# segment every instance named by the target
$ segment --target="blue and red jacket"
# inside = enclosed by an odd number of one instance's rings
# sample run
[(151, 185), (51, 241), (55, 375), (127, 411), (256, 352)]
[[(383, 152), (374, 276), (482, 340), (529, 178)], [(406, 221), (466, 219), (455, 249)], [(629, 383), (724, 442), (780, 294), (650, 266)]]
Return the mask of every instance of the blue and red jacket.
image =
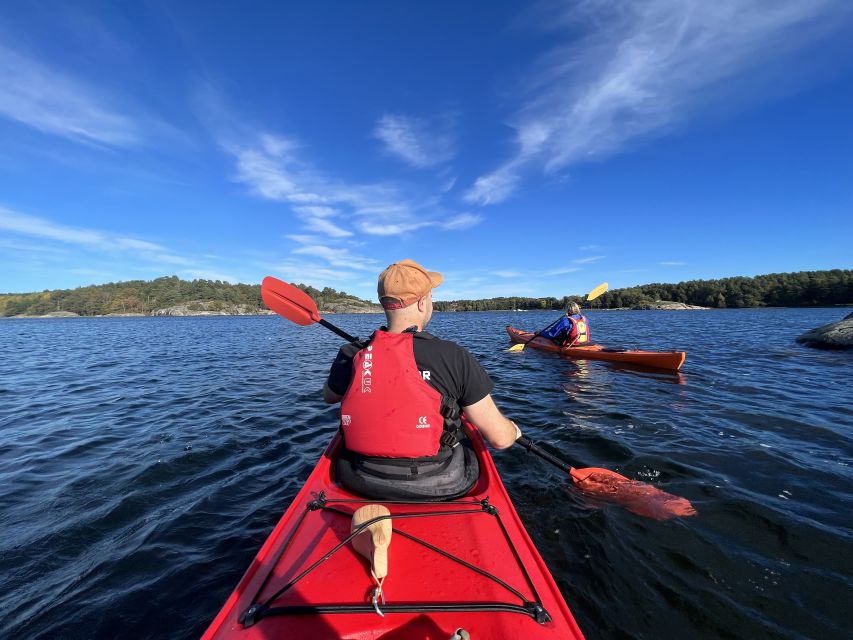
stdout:
[(550, 339), (558, 343), (570, 345), (571, 344), (584, 344), (590, 342), (590, 333), (587, 318), (581, 314), (577, 314), (570, 316), (563, 316), (552, 326), (542, 331), (539, 335)]

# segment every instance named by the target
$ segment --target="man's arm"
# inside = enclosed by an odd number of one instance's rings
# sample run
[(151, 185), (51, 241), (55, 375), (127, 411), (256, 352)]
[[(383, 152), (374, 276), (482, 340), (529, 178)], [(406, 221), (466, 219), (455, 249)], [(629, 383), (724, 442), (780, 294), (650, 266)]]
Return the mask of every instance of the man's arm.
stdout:
[(341, 347), (336, 357), (331, 366), (329, 374), (323, 388), (322, 394), (325, 402), (329, 404), (334, 404), (340, 402), (343, 397), (343, 393), (338, 393), (331, 388), (340, 389), (345, 393), (350, 381), (352, 374), (352, 361), (355, 354), (358, 350), (358, 346), (351, 344), (346, 344)]
[(512, 446), (521, 433), (515, 423), (503, 416), (495, 404), (490, 393), (479, 401), (471, 405), (462, 407), (463, 413), (477, 428), (488, 442), (496, 449), (504, 449)]
[(331, 390), (327, 381), (323, 388), (323, 398), (325, 402), (329, 404), (333, 404), (337, 403), (341, 401), (343, 396), (340, 395)]

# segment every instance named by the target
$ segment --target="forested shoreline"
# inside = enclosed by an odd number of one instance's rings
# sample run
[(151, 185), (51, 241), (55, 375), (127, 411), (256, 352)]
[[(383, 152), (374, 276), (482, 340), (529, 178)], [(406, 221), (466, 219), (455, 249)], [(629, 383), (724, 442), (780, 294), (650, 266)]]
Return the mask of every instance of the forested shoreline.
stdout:
[(439, 301), (434, 304), (437, 311), (472, 311), (520, 309), (527, 310), (548, 310), (565, 309), (570, 302), (576, 302), (587, 308), (608, 309), (642, 307), (663, 301), (715, 308), (734, 308), (776, 306), (828, 306), (853, 304), (853, 270), (832, 270), (769, 274), (753, 277), (734, 277), (715, 280), (693, 280), (672, 284), (656, 283), (627, 288), (615, 289), (588, 303), (579, 295), (540, 298), (506, 297), (478, 300)]
[[(771, 274), (753, 277), (735, 277), (716, 280), (693, 280), (673, 284), (657, 283), (612, 290), (588, 304), (578, 295), (557, 298), (503, 297), (475, 300), (438, 301), (434, 303), (436, 311), (539, 310), (564, 309), (572, 300), (588, 308), (610, 309), (623, 308), (640, 308), (664, 301), (716, 308), (734, 308), (776, 306), (829, 306), (853, 304), (853, 270), (832, 270)], [(38, 316), (60, 313), (88, 316), (119, 315), (170, 315), (170, 310), (180, 306), (189, 313), (261, 313), (265, 311), (261, 298), (259, 285), (231, 284), (222, 281), (200, 280), (185, 281), (173, 276), (147, 281), (138, 280), (68, 289), (19, 294), (0, 294), (0, 316)], [(316, 302), (323, 313), (381, 312), (379, 305), (327, 287), (321, 290), (302, 284), (296, 284)]]
[[(182, 280), (173, 275), (149, 281), (139, 280), (88, 286), (72, 289), (20, 294), (0, 294), (0, 316), (37, 316), (62, 313), (84, 316), (123, 315), (183, 315), (227, 313), (241, 314), (262, 313), (267, 311), (261, 299), (260, 285), (232, 284), (216, 280)], [(381, 311), (379, 305), (327, 287), (321, 290), (302, 284), (296, 284), (317, 302), (319, 311), (329, 313), (338, 312)], [(183, 313), (169, 313), (177, 307), (185, 309)]]

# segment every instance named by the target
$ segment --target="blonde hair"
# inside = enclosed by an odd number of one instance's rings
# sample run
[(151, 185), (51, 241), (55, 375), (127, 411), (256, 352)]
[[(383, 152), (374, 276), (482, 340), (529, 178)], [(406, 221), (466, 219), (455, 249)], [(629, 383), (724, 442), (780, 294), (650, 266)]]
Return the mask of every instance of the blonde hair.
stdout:
[(568, 307), (567, 310), (567, 315), (575, 315), (580, 313), (580, 308), (578, 304), (574, 302), (571, 302)]

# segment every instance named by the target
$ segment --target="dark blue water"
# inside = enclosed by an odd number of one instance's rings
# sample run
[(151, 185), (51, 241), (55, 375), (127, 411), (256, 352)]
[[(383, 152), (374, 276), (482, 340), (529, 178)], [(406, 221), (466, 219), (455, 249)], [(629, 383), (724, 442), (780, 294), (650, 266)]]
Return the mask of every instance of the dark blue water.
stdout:
[[(588, 638), (848, 638), (853, 620), (853, 500), (853, 352), (818, 352), (792, 342), (801, 331), (844, 317), (839, 309), (698, 311), (694, 312), (591, 312), (593, 337), (607, 345), (687, 350), (687, 361), (678, 375), (566, 359), (532, 350), (507, 354), (506, 323), (537, 330), (554, 318), (548, 313), (437, 313), (430, 328), (435, 334), (460, 342), (478, 356), (495, 379), (497, 403), (530, 434), (580, 466), (605, 466), (691, 499), (700, 515), (667, 523), (643, 519), (615, 506), (596, 505), (572, 490), (561, 474), (517, 448), (495, 454), (497, 464), (522, 517)], [(308, 474), (336, 427), (336, 409), (321, 403), (320, 388), (340, 340), (322, 327), (297, 327), (277, 317), (7, 320), (0, 326), (0, 636), (35, 638), (197, 638), (215, 614)], [(352, 334), (367, 335), (381, 317), (342, 315), (328, 318)]]

